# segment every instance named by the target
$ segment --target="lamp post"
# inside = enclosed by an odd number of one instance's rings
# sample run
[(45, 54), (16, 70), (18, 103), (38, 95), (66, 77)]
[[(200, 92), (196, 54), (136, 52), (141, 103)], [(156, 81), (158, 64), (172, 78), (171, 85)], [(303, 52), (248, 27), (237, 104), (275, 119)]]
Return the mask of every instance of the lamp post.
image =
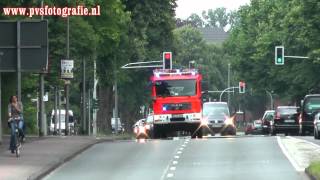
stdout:
[(266, 92), (270, 97), (270, 107), (272, 111), (273, 109), (273, 99), (272, 95), (273, 91), (269, 92), (267, 89)]

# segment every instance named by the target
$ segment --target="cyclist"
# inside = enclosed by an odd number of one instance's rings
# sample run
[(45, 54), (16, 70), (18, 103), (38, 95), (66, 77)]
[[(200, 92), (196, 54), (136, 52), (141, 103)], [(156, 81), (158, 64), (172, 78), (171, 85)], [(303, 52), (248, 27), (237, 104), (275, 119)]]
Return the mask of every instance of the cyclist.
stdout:
[(11, 153), (14, 153), (16, 144), (15, 143), (15, 138), (18, 138), (16, 137), (15, 136), (15, 127), (16, 129), (15, 121), (18, 121), (18, 126), (19, 134), (21, 135), (22, 139), (24, 138), (24, 134), (23, 130), (24, 122), (22, 117), (23, 107), (21, 102), (18, 102), (17, 97), (15, 96), (11, 96), (9, 101), (8, 110), (8, 114), (10, 121), (9, 123), (11, 130), (10, 147)]

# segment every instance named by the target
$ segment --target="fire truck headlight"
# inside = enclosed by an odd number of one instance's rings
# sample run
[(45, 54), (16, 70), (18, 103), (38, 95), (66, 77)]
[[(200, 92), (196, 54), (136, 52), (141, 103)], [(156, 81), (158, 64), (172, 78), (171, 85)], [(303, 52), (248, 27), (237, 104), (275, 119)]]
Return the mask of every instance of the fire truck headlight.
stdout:
[(138, 132), (138, 128), (136, 126), (134, 129), (134, 133), (137, 134)]

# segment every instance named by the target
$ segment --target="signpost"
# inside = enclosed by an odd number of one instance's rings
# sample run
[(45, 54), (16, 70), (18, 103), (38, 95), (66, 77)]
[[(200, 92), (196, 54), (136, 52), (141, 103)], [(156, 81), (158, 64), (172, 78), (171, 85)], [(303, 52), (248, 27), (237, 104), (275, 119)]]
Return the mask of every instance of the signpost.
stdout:
[[(0, 37), (0, 72), (15, 72), (17, 75), (17, 96), (19, 101), (21, 101), (21, 72), (29, 72), (40, 73), (40, 76), (44, 76), (42, 74), (47, 72), (48, 62), (48, 22), (45, 20), (30, 20), (16, 21), (0, 20), (0, 34), (3, 34)], [(45, 124), (44, 119), (44, 106), (43, 104), (39, 106), (42, 113), (39, 117), (39, 123)], [(44, 87), (41, 83), (43, 83), (42, 78), (40, 77), (40, 92), (43, 92), (43, 87)], [(42, 126), (40, 128), (40, 134), (45, 131)], [(2, 130), (0, 127), (0, 136)], [(42, 103), (44, 101), (39, 101)], [(1, 103), (0, 106), (1, 109)]]

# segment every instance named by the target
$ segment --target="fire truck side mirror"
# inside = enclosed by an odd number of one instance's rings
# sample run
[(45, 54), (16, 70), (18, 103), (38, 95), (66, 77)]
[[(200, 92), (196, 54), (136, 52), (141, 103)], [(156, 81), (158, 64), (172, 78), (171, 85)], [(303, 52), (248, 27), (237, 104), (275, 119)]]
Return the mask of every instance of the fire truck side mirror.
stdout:
[(204, 95), (207, 95), (208, 93), (208, 91), (206, 90), (201, 92), (203, 96)]

